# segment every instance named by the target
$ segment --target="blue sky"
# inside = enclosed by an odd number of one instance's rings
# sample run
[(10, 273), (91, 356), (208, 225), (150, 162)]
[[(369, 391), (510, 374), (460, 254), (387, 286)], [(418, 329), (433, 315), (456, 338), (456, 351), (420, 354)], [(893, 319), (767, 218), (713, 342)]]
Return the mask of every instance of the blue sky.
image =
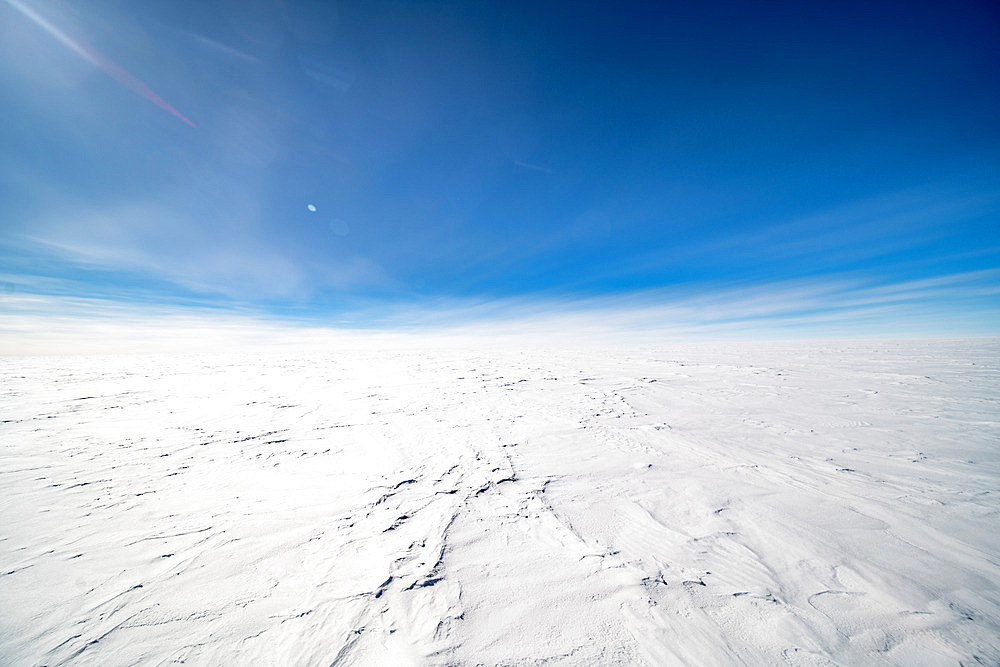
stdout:
[(648, 331), (749, 331), (756, 335), (995, 335), (1000, 329), (1000, 10), (991, 2), (740, 3), (334, 2), (187, 0), (0, 0), (0, 290), (10, 336), (38, 336), (55, 320), (138, 313), (236, 315), (303, 326), (383, 328), (541, 321), (560, 313)]

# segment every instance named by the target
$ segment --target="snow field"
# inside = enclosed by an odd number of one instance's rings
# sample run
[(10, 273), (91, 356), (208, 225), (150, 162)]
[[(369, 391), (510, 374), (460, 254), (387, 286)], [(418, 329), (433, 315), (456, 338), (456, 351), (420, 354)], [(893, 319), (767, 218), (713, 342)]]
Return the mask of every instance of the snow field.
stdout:
[(664, 346), (639, 348), (404, 350), (213, 356), (7, 358), (0, 361), (0, 658), (2, 664), (395, 664), (443, 665), (624, 664), (1000, 664), (1000, 446), (1000, 341), (969, 340)]

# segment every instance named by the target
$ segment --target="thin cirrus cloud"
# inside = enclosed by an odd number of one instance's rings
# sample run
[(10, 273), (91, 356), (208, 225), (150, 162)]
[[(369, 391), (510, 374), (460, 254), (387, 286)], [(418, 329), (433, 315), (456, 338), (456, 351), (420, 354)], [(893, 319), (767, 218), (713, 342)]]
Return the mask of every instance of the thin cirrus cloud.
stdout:
[[(637, 254), (631, 262), (609, 271), (607, 275), (627, 275), (653, 271), (664, 266), (735, 264), (745, 271), (759, 266), (766, 273), (795, 271), (801, 273), (836, 270), (846, 265), (880, 260), (886, 256), (921, 247), (933, 246), (969, 220), (993, 215), (1000, 203), (1000, 193), (987, 187), (978, 188), (951, 184), (935, 184), (867, 197), (845, 204), (790, 219), (770, 222), (749, 231), (725, 234), (705, 241), (676, 245)], [(922, 261), (947, 261), (949, 253), (934, 252), (924, 256)]]
[[(776, 335), (793, 325), (802, 329), (821, 322), (838, 322), (842, 330), (855, 335), (878, 336), (880, 331), (904, 332), (908, 322), (921, 322), (924, 336), (934, 331), (923, 326), (933, 320), (940, 326), (943, 317), (959, 314), (953, 333), (995, 308), (1000, 298), (1000, 269), (946, 274), (932, 279), (888, 282), (871, 277), (866, 279), (854, 274), (732, 285), (663, 288), (620, 294), (573, 299), (543, 298), (527, 303), (518, 299), (473, 303), (400, 314), (399, 318), (423, 325), (450, 326), (484, 333), (493, 330), (546, 332), (559, 336), (575, 331), (601, 333), (620, 340), (708, 334), (736, 336)], [(991, 330), (989, 325), (979, 327), (977, 334), (986, 335)], [(988, 318), (994, 327), (998, 317)]]
[(526, 343), (568, 345), (643, 343), (695, 340), (740, 340), (818, 337), (874, 338), (904, 336), (990, 335), (1000, 323), (996, 307), (1000, 297), (1000, 269), (951, 274), (923, 280), (881, 282), (850, 275), (697, 290), (660, 289), (614, 297), (607, 296), (575, 299), (438, 300), (419, 306), (398, 307), (390, 313), (382, 306), (368, 310), (362, 307), (338, 321), (323, 325), (311, 319), (276, 321), (255, 308), (219, 309), (206, 304), (126, 304), (116, 300), (10, 292), (0, 295), (0, 306), (7, 315), (0, 327), (0, 348), (6, 354), (97, 352), (203, 351), (251, 348), (404, 346)]
[(92, 210), (74, 207), (42, 220), (35, 221), (16, 240), (17, 250), (61, 265), (107, 272), (123, 272), (138, 279), (170, 283), (202, 295), (216, 295), (238, 300), (304, 299), (318, 289), (345, 288), (382, 283), (387, 279), (380, 266), (362, 257), (349, 257), (320, 264), (296, 259), (294, 255), (267, 244), (255, 233), (253, 220), (239, 219), (207, 225), (195, 219), (183, 217), (175, 208), (142, 202), (129, 202)]

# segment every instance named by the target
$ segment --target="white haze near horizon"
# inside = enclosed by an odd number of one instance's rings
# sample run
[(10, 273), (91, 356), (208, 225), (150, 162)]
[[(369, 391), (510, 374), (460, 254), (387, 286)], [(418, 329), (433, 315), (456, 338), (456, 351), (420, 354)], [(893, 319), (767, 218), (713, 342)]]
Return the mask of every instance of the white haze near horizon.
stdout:
[(29, 283), (0, 296), (0, 354), (48, 354), (193, 351), (221, 351), (248, 347), (345, 346), (361, 348), (386, 345), (443, 346), (458, 344), (621, 344), (667, 341), (990, 337), (1000, 332), (1000, 320), (992, 304), (1000, 293), (1000, 269), (951, 274), (930, 279), (885, 283), (848, 276), (690, 290), (681, 287), (599, 296), (538, 295), (532, 298), (474, 299), (440, 299), (414, 304), (358, 306), (334, 320), (306, 312), (279, 317), (246, 307), (212, 308), (197, 304), (125, 303), (108, 298), (58, 297), (32, 292)]

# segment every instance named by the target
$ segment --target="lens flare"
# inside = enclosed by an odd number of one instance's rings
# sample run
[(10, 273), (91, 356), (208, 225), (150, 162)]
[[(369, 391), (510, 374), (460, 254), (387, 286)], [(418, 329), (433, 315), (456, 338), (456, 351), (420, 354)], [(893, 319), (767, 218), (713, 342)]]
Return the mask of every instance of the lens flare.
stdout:
[(65, 46), (73, 51), (95, 66), (103, 70), (117, 81), (170, 114), (192, 127), (196, 125), (163, 99), (137, 78), (106, 56), (80, 42), (58, 28), (19, 0), (6, 0), (6, 2), (47, 32)]

